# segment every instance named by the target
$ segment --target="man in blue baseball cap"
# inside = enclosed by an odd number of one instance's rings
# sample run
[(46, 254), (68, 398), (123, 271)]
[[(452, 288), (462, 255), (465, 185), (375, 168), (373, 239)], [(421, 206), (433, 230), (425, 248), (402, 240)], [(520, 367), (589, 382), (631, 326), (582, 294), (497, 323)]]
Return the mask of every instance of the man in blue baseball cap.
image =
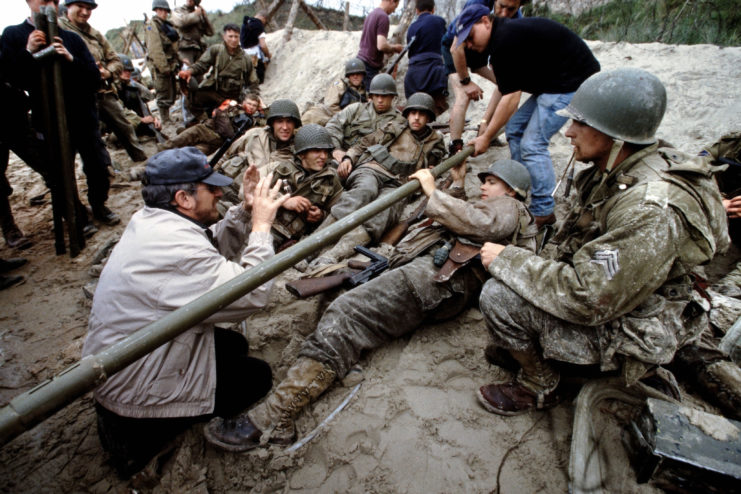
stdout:
[[(261, 180), (256, 167), (250, 166), (244, 176), (244, 202), (233, 206), (219, 223), (216, 203), (222, 195), (220, 188), (230, 184), (232, 180), (214, 171), (203, 153), (192, 146), (160, 152), (150, 158), (146, 165), (142, 193), (146, 206), (135, 213), (103, 269), (94, 297), (83, 356), (95, 354), (275, 255), (270, 230), (277, 211), (289, 196), (279, 193), (280, 182), (270, 188), (271, 175)], [(100, 441), (121, 476), (127, 477), (138, 471), (176, 435), (194, 423), (216, 416), (230, 417), (265, 396), (272, 384), (271, 371), (267, 363), (247, 356), (248, 343), (240, 333), (213, 327), (216, 322), (237, 322), (266, 304), (272, 282), (267, 282), (111, 377), (94, 391)]]
[[(486, 128), (473, 142), (476, 155), (483, 153), (501, 128), (505, 127), (511, 158), (527, 166), (532, 178), (532, 199), (530, 209), (539, 225), (555, 223), (554, 202), (551, 195), (555, 187), (555, 175), (548, 148), (550, 139), (569, 119), (556, 113), (567, 106), (577, 88), (591, 75), (600, 70), (600, 65), (584, 41), (564, 26), (548, 19), (536, 18), (509, 19), (497, 17), (478, 4), (466, 7), (459, 17), (456, 27), (456, 43), (465, 45), (466, 49), (488, 55), (497, 85), (493, 92), (486, 114)], [(531, 97), (518, 109), (521, 91), (530, 93)], [(460, 68), (459, 77), (464, 80), (469, 78), (465, 68)]]

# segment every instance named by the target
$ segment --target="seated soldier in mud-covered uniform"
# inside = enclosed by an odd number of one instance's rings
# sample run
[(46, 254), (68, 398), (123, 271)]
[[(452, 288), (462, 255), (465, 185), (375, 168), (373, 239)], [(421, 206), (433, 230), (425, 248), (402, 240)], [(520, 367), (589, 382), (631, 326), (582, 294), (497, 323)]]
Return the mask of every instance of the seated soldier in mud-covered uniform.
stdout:
[(511, 359), (505, 365), (518, 372), (511, 382), (481, 386), (477, 395), (482, 405), (491, 412), (508, 416), (551, 407), (561, 400), (559, 362), (580, 365), (598, 365), (602, 371), (619, 371), (629, 387), (657, 366), (671, 362), (679, 348), (696, 338), (707, 327), (710, 304), (692, 273), (694, 267), (708, 262), (716, 252), (725, 251), (729, 243), (721, 198), (707, 162), (672, 149), (660, 148), (655, 135), (666, 109), (666, 90), (657, 77), (641, 69), (625, 68), (593, 74), (578, 88), (562, 115), (573, 119), (565, 134), (571, 139), (576, 160), (593, 163), (575, 178), (576, 195), (572, 210), (553, 239), (558, 246), (555, 259), (547, 259), (510, 245), (487, 243), (482, 249), (482, 262), (492, 276), (482, 289), (480, 306), (495, 345)]
[[(334, 159), (339, 162), (346, 153), (346, 150), (353, 146), (363, 137), (374, 132), (379, 128), (392, 121), (403, 121), (402, 115), (393, 106), (393, 101), (398, 94), (395, 80), (389, 74), (378, 74), (373, 78), (368, 92), (370, 101), (363, 103), (352, 103), (331, 118), (325, 126), (331, 135), (335, 149), (333, 153)], [(340, 176), (344, 179), (348, 175), (340, 171)]]
[(305, 124), (314, 123), (325, 126), (330, 118), (349, 105), (358, 102), (363, 103), (367, 102), (367, 97), (363, 81), (366, 71), (365, 66), (361, 60), (354, 58), (347, 61), (345, 65), (345, 76), (335, 81), (327, 90), (322, 104), (313, 106), (306, 111), (302, 116), (302, 120)]
[(326, 216), (330, 207), (336, 202), (342, 192), (343, 188), (334, 166), (329, 165), (333, 145), (326, 129), (317, 124), (309, 124), (301, 127), (297, 132), (295, 138), (295, 159), (277, 164), (273, 174), (273, 183), (279, 180), (283, 181), (284, 192), (290, 192), (292, 197), (285, 202), (278, 212), (272, 230), (275, 241), (276, 248), (287, 245), (313, 230)]
[[(343, 218), (381, 196), (400, 186), (416, 170), (437, 165), (445, 153), (443, 136), (428, 125), (435, 119), (433, 98), (424, 93), (416, 93), (410, 97), (403, 113), (405, 121), (391, 121), (373, 133), (362, 138), (341, 160), (338, 170), (340, 176), (349, 174), (346, 190), (331, 210), (331, 215), (327, 220), (327, 224)], [(355, 246), (379, 241), (387, 229), (397, 223), (407, 201), (400, 201), (346, 234), (332, 247), (323, 253), (309, 265), (313, 270), (322, 266), (335, 263), (351, 255)]]
[[(268, 109), (266, 126), (251, 129), (231, 145), (225, 154), (221, 172), (232, 178), (240, 176), (248, 166), (252, 165), (256, 166), (261, 176), (266, 176), (280, 162), (294, 160), (294, 136), (295, 130), (301, 127), (302, 123), (297, 105), (293, 101), (286, 99), (280, 99), (273, 102)], [(230, 188), (224, 188), (224, 196), (219, 206), (220, 211), (224, 211), (241, 200), (239, 186), (233, 183)]]
[[(413, 227), (396, 249), (391, 261), (399, 266), (337, 298), (324, 313), (315, 331), (303, 344), (298, 357), (285, 378), (261, 404), (233, 419), (211, 421), (204, 430), (208, 441), (226, 450), (243, 451), (260, 445), (261, 434), (269, 434), (269, 442), (281, 444), (289, 443), (295, 436), (294, 419), (301, 410), (330, 386), (335, 379), (344, 377), (364, 352), (411, 333), (423, 324), (454, 318), (475, 302), (487, 276), (477, 256), (481, 245), (489, 241), (510, 243), (528, 251), (534, 251), (537, 229), (525, 203), (530, 185), (529, 174), (523, 164), (510, 160), (501, 160), (479, 175), (481, 183), (481, 200), (470, 202), (453, 197), (452, 192), (462, 188), (466, 165), (450, 171), (454, 181), (450, 196), (436, 189), (433, 175), (426, 169), (417, 171), (412, 177), (418, 179), (428, 200), (425, 215), (434, 222), (424, 221)], [(437, 250), (445, 242), (456, 242), (450, 258), (436, 264)]]

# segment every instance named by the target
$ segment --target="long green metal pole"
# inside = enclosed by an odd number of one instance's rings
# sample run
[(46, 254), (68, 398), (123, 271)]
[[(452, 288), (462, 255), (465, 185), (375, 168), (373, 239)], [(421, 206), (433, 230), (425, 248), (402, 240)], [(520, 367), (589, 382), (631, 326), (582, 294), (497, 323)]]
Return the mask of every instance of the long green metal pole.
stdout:
[[(110, 376), (159, 347), (279, 274), (322, 247), (338, 239), (344, 234), (386, 208), (417, 191), (420, 187), (418, 181), (412, 180), (397, 189), (305, 239), (193, 301), (96, 354), (85, 357), (56, 376), (21, 394), (0, 410), (0, 446), (5, 444), (26, 430), (31, 428), (76, 399), (105, 381)], [(432, 173), (437, 176), (458, 165), (473, 152), (473, 147), (467, 147), (433, 169)]]

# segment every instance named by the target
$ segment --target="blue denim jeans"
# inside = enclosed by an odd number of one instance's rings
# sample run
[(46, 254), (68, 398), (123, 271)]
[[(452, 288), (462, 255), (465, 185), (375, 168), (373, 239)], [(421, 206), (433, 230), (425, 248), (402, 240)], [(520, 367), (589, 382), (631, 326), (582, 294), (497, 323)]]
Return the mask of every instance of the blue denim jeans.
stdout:
[(561, 94), (543, 94), (531, 96), (508, 121), (505, 128), (512, 159), (521, 162), (530, 172), (532, 182), (531, 189), (532, 196), (530, 210), (534, 216), (546, 216), (552, 213), (554, 209), (554, 201), (551, 195), (555, 187), (555, 173), (548, 149), (550, 139), (566, 122), (568, 118), (555, 115), (557, 111), (567, 106), (571, 100), (574, 92)]

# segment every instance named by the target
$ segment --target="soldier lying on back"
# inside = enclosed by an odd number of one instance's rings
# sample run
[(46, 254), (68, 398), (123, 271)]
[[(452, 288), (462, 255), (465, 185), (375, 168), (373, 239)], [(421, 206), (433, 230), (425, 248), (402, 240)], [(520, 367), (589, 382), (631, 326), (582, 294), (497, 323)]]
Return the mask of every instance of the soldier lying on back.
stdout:
[[(260, 405), (230, 420), (212, 420), (204, 431), (209, 442), (227, 450), (241, 451), (259, 446), (262, 433), (270, 433), (270, 442), (284, 444), (291, 442), (295, 436), (294, 419), (301, 410), (330, 386), (335, 379), (344, 377), (360, 357), (361, 352), (377, 348), (387, 342), (409, 334), (425, 323), (441, 321), (455, 317), (476, 301), (487, 275), (476, 255), (482, 243), (493, 240), (513, 244), (529, 251), (535, 250), (535, 222), (524, 203), (531, 183), (529, 173), (523, 165), (511, 160), (501, 160), (479, 175), (481, 182), (481, 200), (469, 203), (435, 189), (434, 179), (429, 170), (419, 170), (412, 177), (420, 180), (424, 192), (429, 198), (425, 213), (430, 220), (413, 229), (397, 247), (398, 263), (411, 261), (345, 293), (334, 301), (322, 316), (315, 331), (303, 344), (297, 360), (287, 373), (286, 377)], [(455, 240), (454, 252), (469, 251), (468, 262), (456, 263), (448, 259), (440, 269), (434, 263), (434, 253), (443, 242)], [(457, 185), (462, 185), (466, 165), (452, 171)]]
[(196, 147), (206, 155), (213, 153), (228, 139), (232, 138), (237, 130), (241, 125), (245, 114), (251, 118), (256, 107), (255, 103), (259, 104), (259, 98), (255, 95), (248, 95), (241, 105), (235, 100), (224, 100), (219, 107), (213, 111), (212, 117), (207, 119), (202, 123), (190, 126), (176, 136), (160, 146), (161, 150), (191, 146)]
[[(445, 153), (443, 136), (427, 125), (435, 119), (433, 98), (424, 93), (416, 93), (410, 97), (403, 114), (407, 121), (391, 121), (373, 133), (364, 137), (344, 155), (337, 170), (340, 176), (349, 175), (346, 185), (346, 190), (332, 209), (328, 222), (343, 218), (405, 182), (412, 173), (422, 168), (437, 166)], [(311, 268), (332, 264), (352, 254), (355, 245), (365, 245), (372, 241), (378, 242), (386, 230), (397, 223), (406, 202), (400, 201), (349, 232), (334, 246), (312, 262)]]
[(327, 214), (330, 207), (336, 202), (343, 190), (341, 182), (334, 166), (328, 166), (333, 145), (326, 129), (318, 124), (310, 124), (301, 127), (295, 135), (295, 159), (278, 164), (273, 173), (273, 184), (279, 180), (283, 181), (285, 192), (290, 192), (292, 197), (285, 202), (279, 210), (272, 228), (276, 249), (288, 241), (297, 240), (303, 235), (312, 231)]
[(302, 116), (302, 121), (307, 124), (310, 123), (316, 123), (320, 125), (326, 125), (330, 118), (349, 105), (353, 103), (363, 103), (367, 102), (367, 97), (363, 81), (366, 71), (365, 66), (361, 60), (355, 58), (348, 60), (345, 64), (345, 76), (335, 81), (327, 90), (322, 104), (313, 106), (306, 111)]

